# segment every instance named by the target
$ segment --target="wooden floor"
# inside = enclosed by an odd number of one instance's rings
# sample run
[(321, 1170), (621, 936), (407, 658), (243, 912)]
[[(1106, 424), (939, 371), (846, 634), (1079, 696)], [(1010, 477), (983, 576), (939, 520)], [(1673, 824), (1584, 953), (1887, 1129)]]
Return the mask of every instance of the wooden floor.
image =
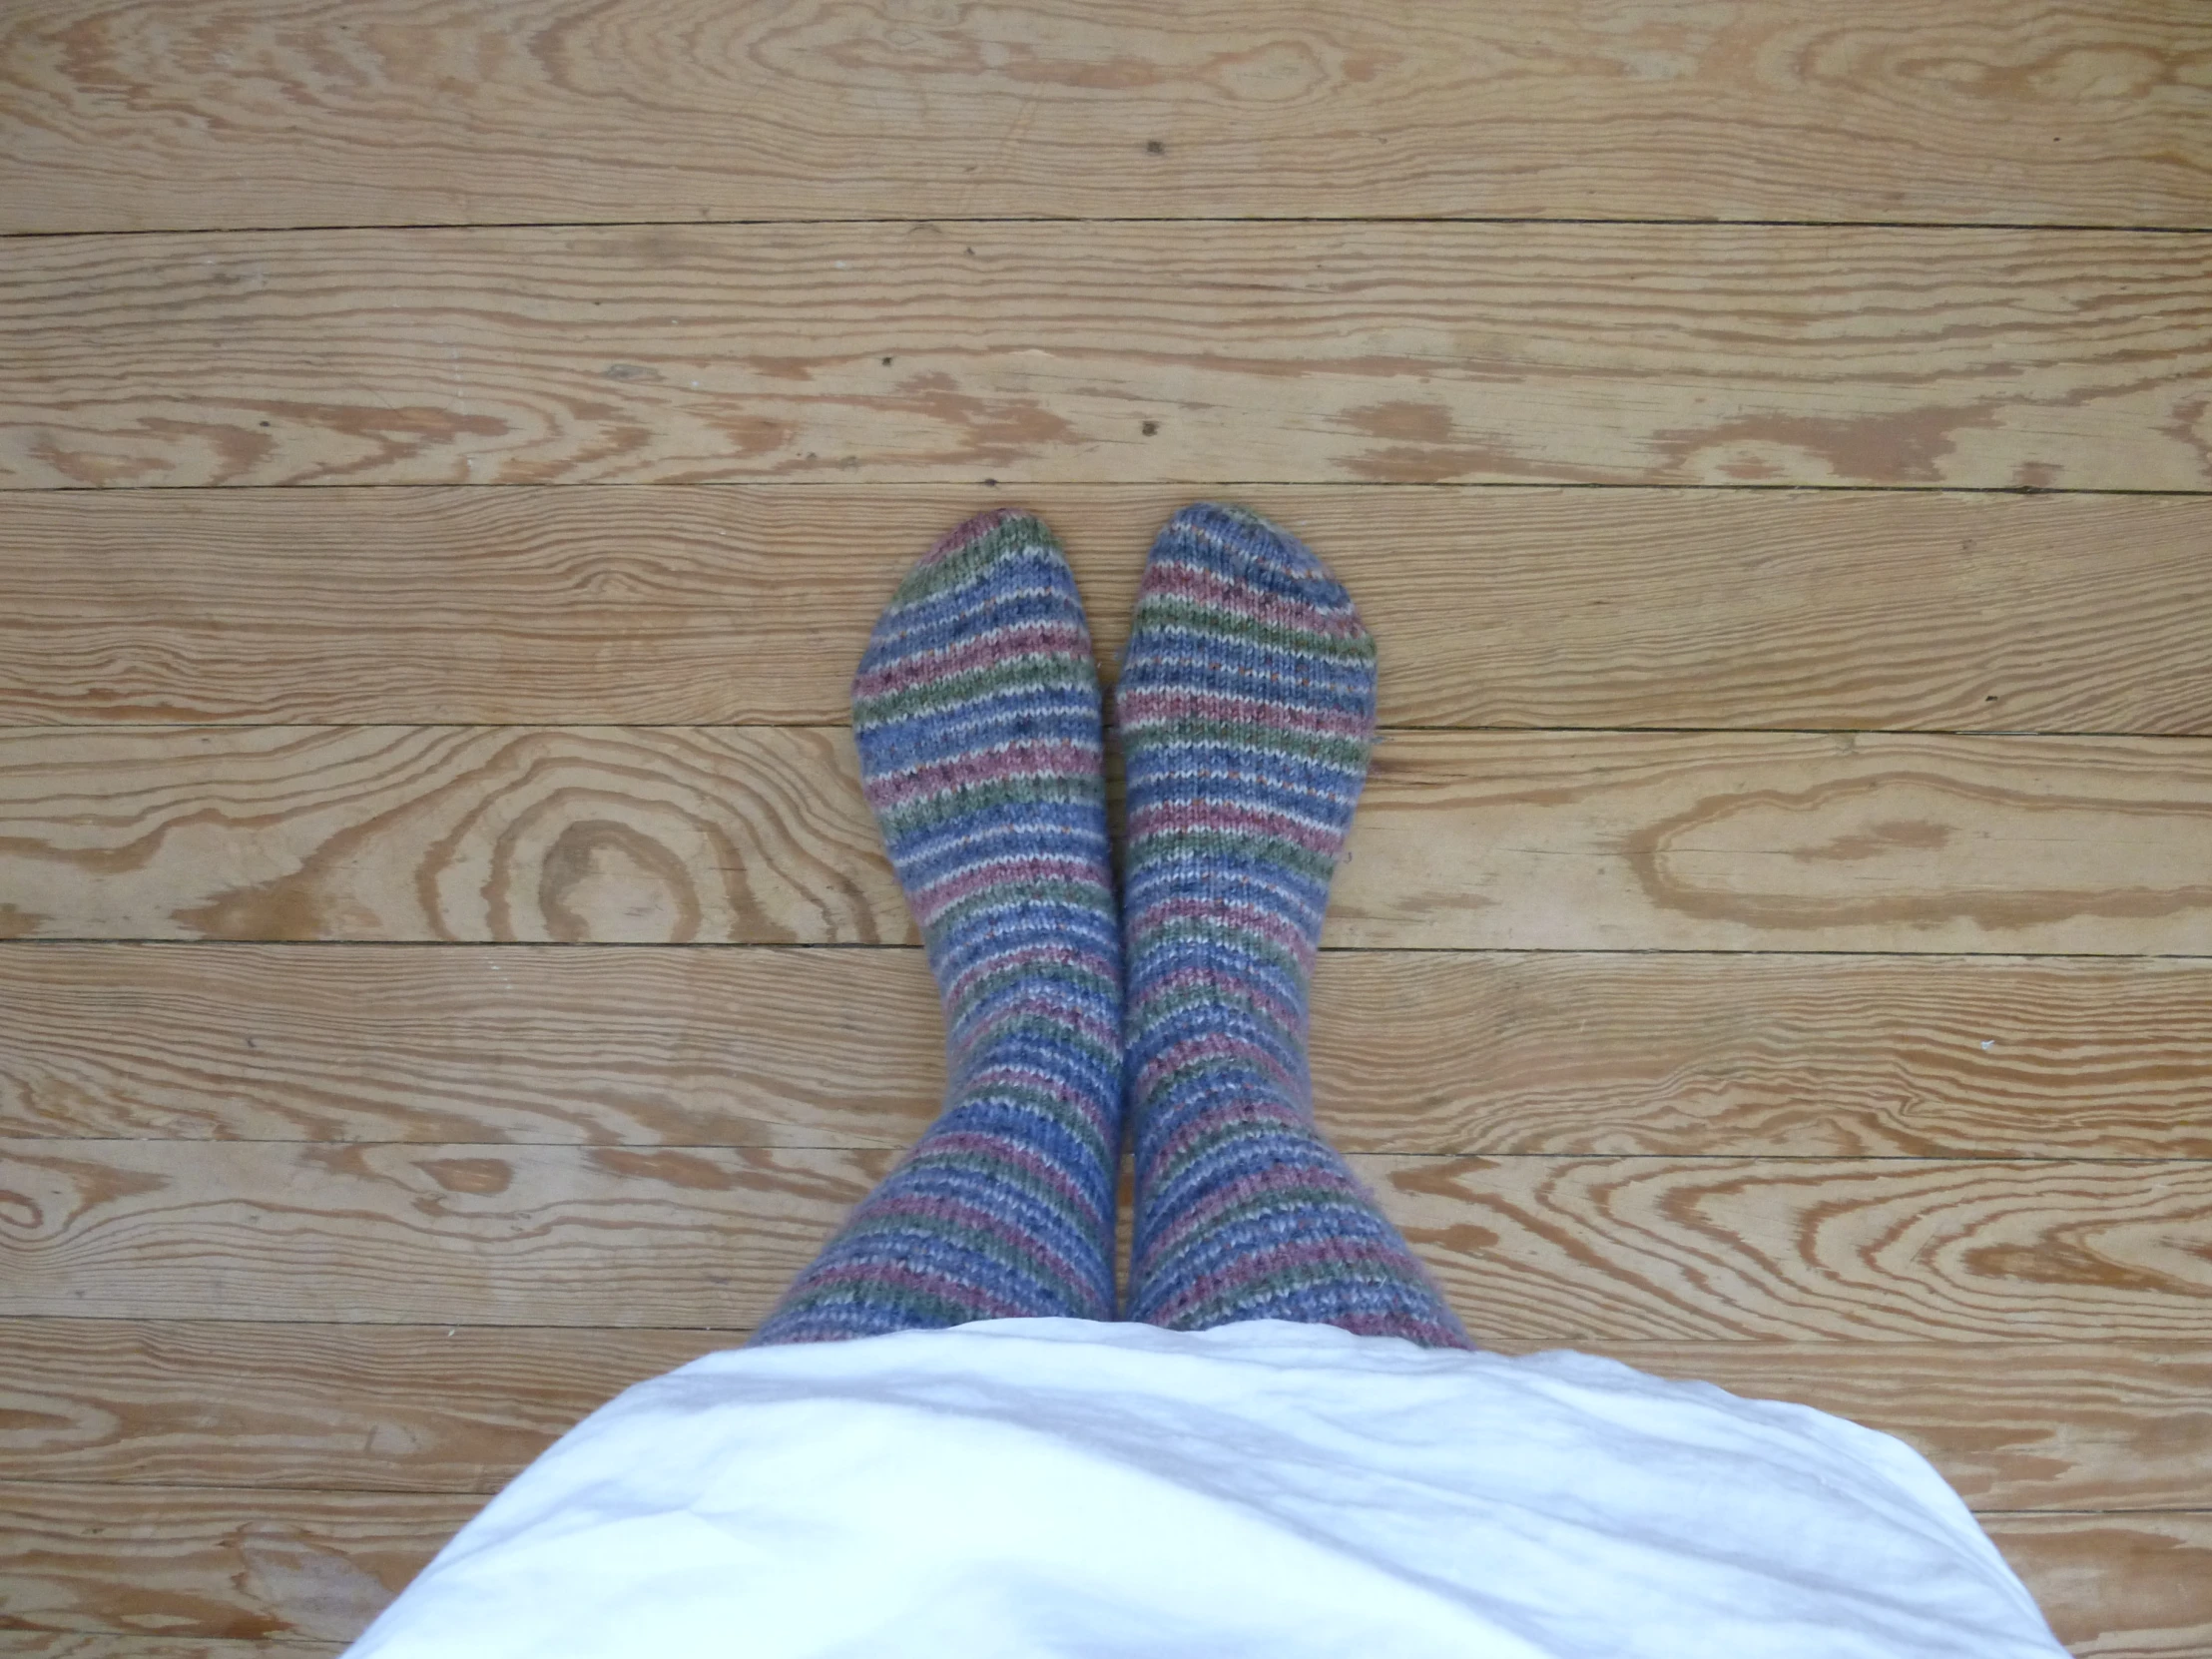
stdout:
[(1301, 530), (1343, 573), (1381, 640), (1386, 726), (1317, 981), (1321, 1111), (1486, 1342), (1515, 1351), (1563, 1344), (1846, 1413), (1920, 1445), (1969, 1500), (2078, 1655), (2212, 1657), (2212, 13), (2201, 0), (1538, 0), (1431, 7), (1271, 0), (969, 5), (950, 0), (41, 0), (0, 14), (0, 1657), (207, 1659), (332, 1654), (521, 1463), (613, 1389), (738, 1338), (931, 1111), (941, 1072), (933, 994), (854, 783), (844, 685), (898, 569), (970, 510), (1030, 504), (1064, 532), (1110, 658), (1151, 530), (1181, 502), (1226, 494)]

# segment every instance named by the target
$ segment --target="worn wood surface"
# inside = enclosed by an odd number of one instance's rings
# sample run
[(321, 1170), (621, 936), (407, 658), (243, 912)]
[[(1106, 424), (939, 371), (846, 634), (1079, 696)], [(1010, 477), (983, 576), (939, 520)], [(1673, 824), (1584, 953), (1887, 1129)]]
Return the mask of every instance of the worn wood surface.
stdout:
[(859, 791), (849, 734), (820, 729), (523, 729), (256, 728), (0, 734), (0, 901), (19, 933), (316, 939), (508, 939), (870, 942), (907, 939), (911, 927)]
[[(847, 719), (849, 674), (884, 598), (917, 552), (968, 513), (1017, 500), (1042, 512), (1069, 547), (1108, 677), (1123, 643), (1144, 547), (1191, 491), (1167, 485), (921, 488), (827, 484), (814, 488), (387, 489), (47, 492), (0, 497), (0, 724), (278, 722), (836, 724)], [(1349, 583), (1381, 642), (1382, 720), (1408, 726), (2025, 730), (2212, 735), (2212, 593), (2203, 579), (2212, 497), (1261, 486), (1234, 493), (1303, 535)]]
[(2212, 1511), (1986, 1517), (1983, 1526), (2038, 1599), (2056, 1635), (2081, 1659), (2199, 1659), (2212, 1650)]
[(2212, 235), (1685, 226), (967, 224), (334, 232), (32, 239), (12, 245), (0, 281), (0, 485), (12, 487), (313, 483), (538, 483), (781, 480), (1077, 482), (1516, 482), (1918, 485), (2203, 491), (2212, 481)]
[[(181, 1645), (200, 1639), (341, 1640), (356, 1633), (482, 1500), (476, 1496), (50, 1483), (34, 1487), (0, 1484), (0, 1548), (13, 1561), (4, 1612), (30, 1642), (68, 1633), (54, 1644), (0, 1649), (44, 1659), (230, 1659), (221, 1649)], [(2212, 1512), (1990, 1515), (1982, 1523), (2033, 1589), (2057, 1632), (2090, 1659), (2194, 1659), (2212, 1631)], [(154, 1625), (164, 1632), (153, 1645), (75, 1646), (71, 1639), (110, 1633), (125, 1636)]]
[[(894, 1155), (848, 1150), (31, 1140), (0, 1144), (0, 1251), (11, 1313), (60, 1317), (727, 1328), (753, 1324)], [(1450, 1158), (1368, 1154), (1354, 1160), (1480, 1338), (1672, 1340), (1752, 1339), (2054, 1340), (2201, 1338), (2212, 1318), (2212, 1163), (1599, 1157)]]
[(317, 1492), (50, 1483), (33, 1486), (0, 1482), (0, 1558), (8, 1562), (0, 1614), (14, 1629), (37, 1632), (345, 1642), (356, 1635), (481, 1503), (481, 1497), (431, 1494)]
[[(526, 1329), (461, 1326), (280, 1325), (22, 1318), (1, 1323), (0, 1453), (11, 1480), (492, 1493), (565, 1429), (628, 1385), (744, 1340), (742, 1331)], [(2212, 1498), (2212, 1344), (2198, 1342), (1611, 1342), (1577, 1345), (1658, 1375), (1713, 1382), (1743, 1395), (1808, 1403), (1903, 1436), (1931, 1459), (1977, 1510), (2190, 1507)]]
[[(935, 1113), (943, 1080), (939, 1005), (918, 950), (246, 946), (51, 944), (0, 953), (0, 996), (11, 1030), (0, 1050), (0, 1136), (898, 1148)], [(1346, 1149), (1384, 1153), (2212, 1158), (2212, 962), (2181, 959), (1399, 952), (1325, 952), (1314, 998), (1315, 1093), (1324, 1128)]]
[(275, 225), (946, 216), (1566, 216), (2205, 225), (2212, 191), (2212, 50), (2193, 0), (2018, 6), (1999, 0), (1861, 0), (1845, 10), (1797, 0), (1672, 9), (1631, 0), (1426, 8), (1151, 1), (1111, 9), (710, 4), (703, 0), (527, 0), (486, 13), (445, 0), (350, 0), (349, 4), (64, 0), (18, 11), (0, 38), (0, 147), (15, 171), (0, 229), (52, 231)]
[[(0, 930), (31, 937), (798, 943), (910, 943), (912, 927), (860, 797), (848, 733), (826, 729), (482, 729), (361, 727), (0, 732)], [(1328, 941), (1361, 947), (2212, 953), (2212, 742), (2201, 740), (1736, 734), (1464, 733), (1392, 733), (1380, 749), (1333, 903)]]
[(1703, 735), (1486, 735), (1395, 733), (1382, 744), (1335, 899), (1333, 942), (1363, 946), (2212, 952), (2212, 744), (2188, 740)]

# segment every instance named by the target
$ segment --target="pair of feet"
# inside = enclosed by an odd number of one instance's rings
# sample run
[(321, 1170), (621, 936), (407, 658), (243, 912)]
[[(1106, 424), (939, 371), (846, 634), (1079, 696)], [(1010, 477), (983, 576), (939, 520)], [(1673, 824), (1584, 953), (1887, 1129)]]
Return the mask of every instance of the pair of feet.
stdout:
[(1330, 883), (1365, 777), (1375, 724), (1375, 649), (1349, 597), (1316, 557), (1285, 531), (1236, 508), (1201, 504), (1177, 514), (1152, 548), (1114, 701), (1128, 781), (1125, 895), (1116, 905), (1104, 800), (1103, 713), (1089, 633), (1066, 560), (1042, 521), (1012, 510), (983, 514), (950, 533), (903, 581), (873, 634), (853, 689), (863, 787), (924, 939), (946, 1010), (950, 1075), (944, 1114), (786, 1297), (756, 1342), (825, 1340), (1011, 1316), (1114, 1317), (1115, 1178), (1125, 1132), (1134, 1149), (1137, 1202), (1127, 1317), (1184, 1330), (1274, 1316), (1457, 1347), (1466, 1341), (1391, 1227), (1312, 1125), (1306, 1058), (1307, 993)]

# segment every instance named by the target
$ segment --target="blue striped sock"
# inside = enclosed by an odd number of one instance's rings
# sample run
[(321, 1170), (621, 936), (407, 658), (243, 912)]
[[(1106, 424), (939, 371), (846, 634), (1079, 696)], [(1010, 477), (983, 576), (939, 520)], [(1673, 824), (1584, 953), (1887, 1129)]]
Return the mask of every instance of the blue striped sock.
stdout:
[(1120, 1102), (1120, 952), (1104, 816), (1100, 697), (1089, 639), (1072, 576), (1052, 535), (1034, 516), (999, 510), (963, 523), (908, 575), (877, 625), (854, 685), (853, 725), (864, 790), (920, 927), (946, 1011), (950, 1079), (944, 1111), (899, 1167), (863, 1202), (754, 1337), (756, 1345), (834, 1340), (1010, 1316), (1110, 1317)]
[(1402, 1338), (1431, 1347), (1472, 1346), (1408, 1249), (1312, 1122), (1307, 1054), (1308, 987), (1332, 876), (1365, 779), (1375, 726), (1376, 651), (1347, 593), (1296, 538), (1247, 512), (1204, 504), (1177, 514), (1154, 545), (1115, 701), (1127, 772), (1129, 835), (1124, 904), (1129, 970), (1126, 1052), (1138, 1192), (1129, 1317), (1183, 1330), (1272, 1317)]

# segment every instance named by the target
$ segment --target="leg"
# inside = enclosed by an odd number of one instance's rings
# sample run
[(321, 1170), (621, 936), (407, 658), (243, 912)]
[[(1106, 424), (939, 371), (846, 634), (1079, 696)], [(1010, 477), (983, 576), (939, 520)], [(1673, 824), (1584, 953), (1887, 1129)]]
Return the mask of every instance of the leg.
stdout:
[(1050, 533), (1036, 518), (1001, 510), (955, 529), (904, 581), (876, 629), (855, 681), (853, 725), (864, 790), (924, 938), (946, 1011), (950, 1079), (943, 1114), (796, 1282), (753, 1343), (827, 1341), (1014, 1316), (1113, 1317), (1112, 1243), (1119, 1120), (1120, 957), (1103, 807), (1100, 700), (1090, 642), (1071, 575)]
[(1137, 1202), (1130, 1318), (1185, 1330), (1265, 1317), (1326, 1325), (1437, 1347), (1473, 1346), (1409, 1251), (1312, 1121), (1306, 1047), (1308, 989), (1329, 887), (1364, 779), (1375, 721), (1375, 649), (1349, 598), (1310, 551), (1277, 527), (1238, 510), (1200, 505), (1177, 515), (1154, 545), (1115, 702), (1127, 766), (1129, 838), (1124, 905), (1129, 969), (1126, 1071), (1135, 1142)]

